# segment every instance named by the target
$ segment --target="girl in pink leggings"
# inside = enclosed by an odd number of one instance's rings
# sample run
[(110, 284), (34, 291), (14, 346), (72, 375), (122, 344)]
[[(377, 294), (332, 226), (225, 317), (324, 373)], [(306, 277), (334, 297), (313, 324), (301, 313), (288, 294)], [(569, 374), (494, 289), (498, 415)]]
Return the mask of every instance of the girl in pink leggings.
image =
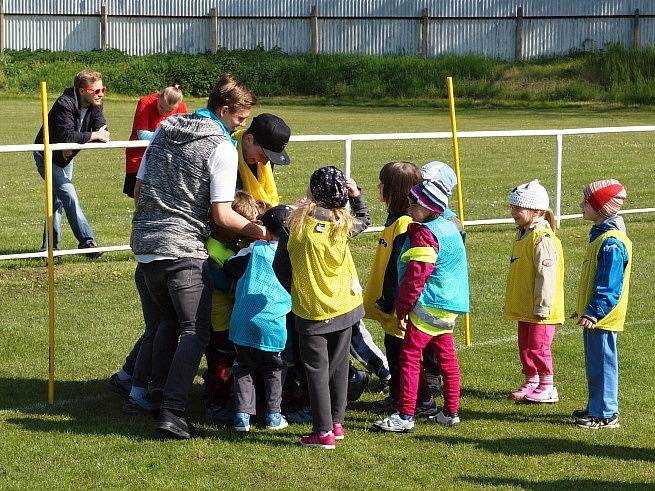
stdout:
[(441, 180), (427, 180), (411, 188), (409, 196), (410, 205), (408, 213), (415, 222), (409, 225), (406, 239), (398, 261), (399, 286), (395, 307), (397, 319), (406, 321), (406, 333), (401, 345), (399, 361), (399, 389), (398, 412), (374, 423), (374, 428), (378, 430), (403, 433), (413, 431), (416, 399), (420, 373), (422, 352), (427, 346), (435, 353), (443, 378), (444, 407), (436, 415), (429, 418), (430, 422), (452, 426), (461, 423), (458, 413), (460, 390), (460, 370), (454, 342), (453, 331), (457, 315), (469, 311), (469, 291), (466, 253), (460, 232), (453, 222), (442, 216), (448, 205), (448, 197), (452, 186)]
[(564, 323), (564, 291), (563, 286), (564, 262), (561, 244), (554, 232), (556, 225), (553, 214), (549, 207), (549, 199), (546, 189), (536, 180), (516, 187), (510, 194), (511, 213), (518, 229), (518, 235), (512, 246), (506, 293), (505, 312), (506, 319), (518, 321), (518, 346), (524, 380), (510, 396), (513, 400), (537, 403), (556, 403), (559, 399), (557, 390), (554, 384), (551, 346), (557, 324)]

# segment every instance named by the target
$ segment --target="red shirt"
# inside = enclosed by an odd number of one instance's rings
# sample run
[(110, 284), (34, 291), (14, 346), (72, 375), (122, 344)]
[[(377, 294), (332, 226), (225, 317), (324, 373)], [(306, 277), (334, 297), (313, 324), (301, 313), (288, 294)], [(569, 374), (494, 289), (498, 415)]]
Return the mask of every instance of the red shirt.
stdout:
[[(182, 101), (174, 112), (162, 115), (158, 112), (157, 103), (160, 93), (154, 93), (140, 98), (135, 111), (132, 130), (129, 140), (137, 140), (137, 131), (141, 130), (154, 131), (158, 128), (161, 122), (173, 114), (188, 113), (187, 105)], [(126, 148), (126, 174), (137, 174), (141, 160), (146, 148)]]

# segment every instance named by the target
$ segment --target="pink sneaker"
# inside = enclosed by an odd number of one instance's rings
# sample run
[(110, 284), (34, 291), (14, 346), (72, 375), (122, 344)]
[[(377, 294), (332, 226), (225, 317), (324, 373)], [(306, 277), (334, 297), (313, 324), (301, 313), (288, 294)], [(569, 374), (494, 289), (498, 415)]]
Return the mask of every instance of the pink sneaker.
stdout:
[(328, 449), (335, 449), (336, 445), (335, 435), (331, 432), (326, 433), (328, 434), (322, 435), (319, 433), (314, 433), (310, 435), (303, 436), (300, 442), (301, 446)]
[(539, 386), (523, 398), (527, 401), (537, 403), (555, 403), (559, 401), (558, 392), (554, 386), (550, 385), (539, 385)]
[(345, 432), (341, 423), (334, 423), (333, 426), (333, 432), (335, 440), (343, 440), (345, 437)]
[(517, 401), (523, 400), (526, 396), (532, 393), (538, 387), (538, 383), (531, 383), (527, 382), (520, 385), (517, 390), (511, 393), (510, 396), (511, 399)]

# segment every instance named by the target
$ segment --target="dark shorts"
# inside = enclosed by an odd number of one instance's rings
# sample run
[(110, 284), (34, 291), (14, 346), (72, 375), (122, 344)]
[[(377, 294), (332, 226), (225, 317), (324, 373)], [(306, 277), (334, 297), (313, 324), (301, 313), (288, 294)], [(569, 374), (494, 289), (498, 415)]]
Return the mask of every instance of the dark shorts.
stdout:
[(134, 198), (134, 189), (136, 181), (136, 174), (126, 174), (124, 182), (123, 191), (123, 193), (132, 198)]

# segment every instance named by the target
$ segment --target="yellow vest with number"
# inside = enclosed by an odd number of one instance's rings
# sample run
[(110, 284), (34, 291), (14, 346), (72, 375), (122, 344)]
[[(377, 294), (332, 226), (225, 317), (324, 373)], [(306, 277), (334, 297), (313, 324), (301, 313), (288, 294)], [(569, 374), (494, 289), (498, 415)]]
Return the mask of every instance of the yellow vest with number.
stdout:
[(588, 244), (583, 263), (578, 290), (577, 303), (577, 311), (579, 315), (583, 314), (589, 302), (594, 291), (594, 284), (598, 262), (598, 254), (603, 243), (607, 238), (612, 237), (617, 239), (624, 244), (628, 253), (628, 261), (624, 271), (623, 286), (617, 305), (604, 317), (596, 322), (596, 328), (612, 331), (623, 331), (627, 308), (632, 258), (632, 243), (625, 233), (616, 230), (612, 230), (604, 233)]
[(307, 217), (301, 233), (291, 232), (287, 248), (292, 268), (292, 281), (291, 292), (293, 313), (306, 320), (323, 320), (336, 317), (349, 312), (362, 304), (362, 291), (349, 247), (347, 238), (336, 240), (330, 240), (331, 222), (318, 220), (312, 217)]
[(274, 206), (278, 205), (280, 201), (270, 162), (256, 164), (257, 168), (257, 176), (255, 176), (244, 159), (243, 154), (243, 148), (242, 139), (246, 129), (239, 129), (231, 135), (237, 141), (238, 157), (238, 170), (244, 192), (256, 199)]
[[(514, 241), (512, 248), (510, 268), (507, 283), (504, 313), (506, 319), (541, 324), (561, 324), (565, 321), (564, 304), (564, 258), (561, 243), (550, 228), (535, 228), (520, 239)], [(556, 286), (555, 297), (551, 306), (549, 316), (544, 319), (537, 318), (534, 314), (534, 295), (536, 271), (534, 263), (534, 256), (536, 244), (544, 236), (551, 237), (557, 249), (556, 274)]]
[(388, 265), (394, 240), (397, 236), (406, 232), (408, 226), (412, 221), (411, 217), (404, 215), (396, 220), (389, 226), (384, 229), (380, 237), (364, 294), (363, 299), (364, 308), (366, 313), (365, 317), (379, 322), (386, 333), (402, 339), (405, 333), (398, 328), (398, 321), (394, 312), (388, 314), (380, 310), (376, 302), (381, 297), (386, 269), (390, 267), (397, 268), (396, 264)]

